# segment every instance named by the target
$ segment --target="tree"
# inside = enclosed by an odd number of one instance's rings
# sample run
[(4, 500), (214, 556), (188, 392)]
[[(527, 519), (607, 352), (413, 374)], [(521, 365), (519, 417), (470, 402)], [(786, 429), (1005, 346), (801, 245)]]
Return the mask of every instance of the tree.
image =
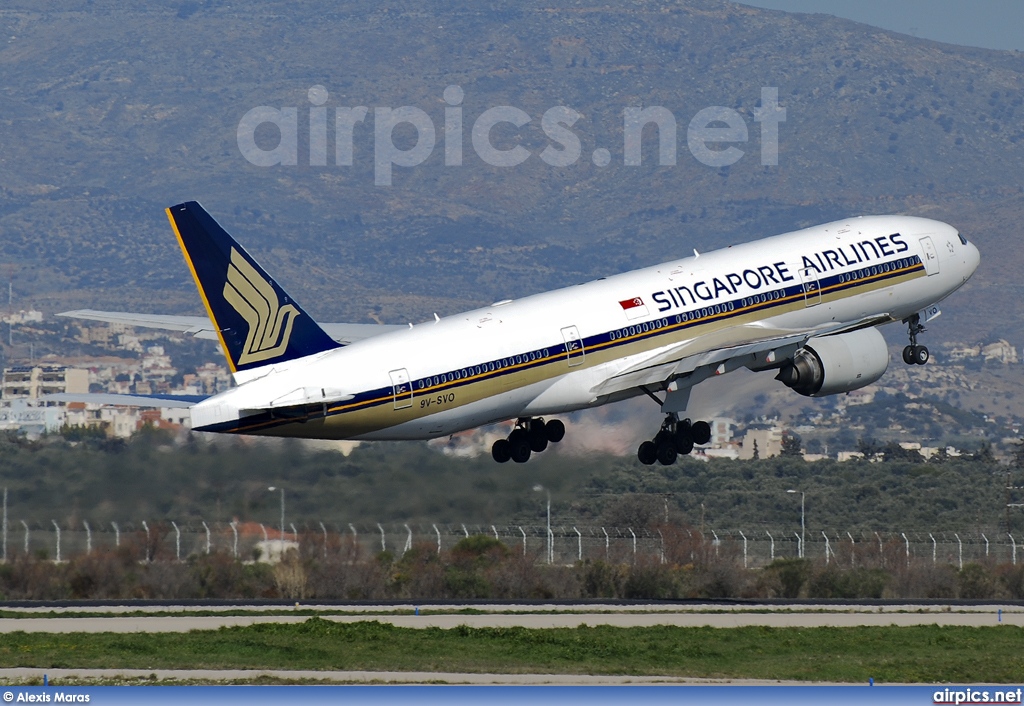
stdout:
[(792, 432), (785, 432), (782, 437), (781, 446), (781, 456), (788, 457), (802, 457), (803, 453), (802, 448), (802, 440), (800, 436)]
[(1011, 465), (1013, 468), (1019, 471), (1024, 471), (1024, 438), (1022, 441), (1018, 442), (1015, 446), (1012, 458)]

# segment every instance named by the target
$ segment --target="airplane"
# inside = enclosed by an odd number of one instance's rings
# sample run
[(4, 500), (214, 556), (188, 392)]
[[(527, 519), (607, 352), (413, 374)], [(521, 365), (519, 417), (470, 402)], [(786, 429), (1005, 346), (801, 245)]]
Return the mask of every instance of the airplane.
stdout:
[(739, 369), (776, 372), (776, 378), (802, 396), (816, 397), (853, 391), (879, 380), (888, 367), (890, 353), (878, 327), (895, 322), (906, 323), (909, 340), (902, 357), (906, 364), (927, 364), (930, 351), (916, 339), (939, 313), (937, 304), (965, 284), (980, 264), (980, 251), (953, 227), (940, 221), (908, 216), (859, 216), (758, 240), (572, 286), (406, 326), (319, 324), (196, 202), (184, 202), (165, 210), (206, 309), (207, 317), (178, 317), (81, 310), (64, 315), (176, 330), (219, 341), (237, 386), (204, 399), (99, 395), (93, 401), (189, 407), (193, 431), (339, 440), (406, 440), (435, 438), (486, 425), (515, 419), (511, 433), (491, 446), (494, 461), (522, 463), (564, 437), (565, 424), (549, 417), (644, 395), (658, 404), (665, 417), (656, 435), (640, 444), (636, 455), (643, 464), (669, 465), (711, 439), (709, 423), (685, 417), (691, 389), (702, 381)]

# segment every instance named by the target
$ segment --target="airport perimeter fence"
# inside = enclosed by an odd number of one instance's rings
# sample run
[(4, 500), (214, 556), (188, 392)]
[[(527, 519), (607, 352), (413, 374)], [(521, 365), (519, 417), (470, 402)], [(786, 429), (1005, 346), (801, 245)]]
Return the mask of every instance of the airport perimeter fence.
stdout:
[(186, 561), (190, 556), (218, 553), (243, 561), (277, 561), (283, 552), (296, 548), (302, 555), (351, 562), (366, 561), (386, 551), (398, 558), (410, 550), (440, 552), (451, 550), (461, 539), (484, 534), (505, 544), (509, 553), (516, 553), (536, 563), (571, 565), (579, 561), (603, 560), (614, 563), (660, 562), (678, 565), (723, 563), (757, 569), (776, 559), (801, 557), (840, 566), (896, 569), (920, 564), (946, 564), (961, 568), (968, 563), (1024, 563), (1024, 535), (1015, 536), (1002, 530), (954, 532), (883, 532), (807, 529), (804, 539), (799, 529), (700, 530), (670, 525), (654, 529), (571, 525), (546, 525), (394, 524), (360, 525), (316, 522), (288, 523), (284, 532), (271, 524), (165, 520), (117, 523), (76, 522), (73, 526), (57, 523), (8, 522), (1, 556), (9, 562), (26, 555), (59, 562), (93, 552), (123, 549), (144, 562)]

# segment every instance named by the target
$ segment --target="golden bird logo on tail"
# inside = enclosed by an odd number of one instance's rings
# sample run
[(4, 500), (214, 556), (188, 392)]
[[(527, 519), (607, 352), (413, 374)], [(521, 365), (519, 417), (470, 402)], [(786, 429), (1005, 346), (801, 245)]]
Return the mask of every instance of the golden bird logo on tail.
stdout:
[(236, 365), (241, 366), (274, 358), (282, 354), (287, 348), (294, 321), (300, 312), (291, 303), (281, 307), (276, 291), (236, 249), (232, 248), (223, 294), (224, 298), (248, 324), (248, 334)]

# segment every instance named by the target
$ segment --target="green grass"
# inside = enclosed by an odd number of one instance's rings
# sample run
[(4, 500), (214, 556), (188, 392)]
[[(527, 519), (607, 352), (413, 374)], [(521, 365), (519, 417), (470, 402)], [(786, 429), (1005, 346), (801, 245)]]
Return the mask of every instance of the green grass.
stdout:
[(8, 633), (0, 643), (0, 667), (163, 669), (206, 668), (353, 670), (653, 675), (850, 682), (982, 682), (1005, 683), (1018, 681), (1024, 670), (1024, 629), (1010, 626), (978, 627), (940, 627), (778, 628), (582, 627), (571, 629), (482, 628), (408, 629), (372, 621), (346, 624), (314, 618), (298, 625), (267, 624), (179, 634), (92, 634)]

